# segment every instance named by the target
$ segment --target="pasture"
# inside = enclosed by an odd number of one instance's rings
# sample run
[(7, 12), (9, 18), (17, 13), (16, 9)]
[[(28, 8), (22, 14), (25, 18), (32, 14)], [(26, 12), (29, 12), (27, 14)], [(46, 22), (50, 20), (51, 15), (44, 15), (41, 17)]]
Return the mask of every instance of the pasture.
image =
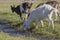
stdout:
[[(40, 21), (38, 24), (39, 28), (37, 29), (33, 29), (31, 34), (27, 35), (28, 36), (22, 35), (17, 36), (15, 35), (13, 36), (8, 34), (8, 33), (1, 31), (0, 32), (0, 40), (42, 40), (40, 39), (47, 40), (60, 40), (60, 18), (59, 16), (57, 21), (55, 21), (55, 29), (53, 31), (52, 27), (48, 27), (48, 22), (45, 21), (47, 20), (44, 21), (45, 27), (42, 28), (41, 25)], [(19, 26), (20, 31), (22, 29), (20, 27), (22, 27), (22, 25), (18, 26), (18, 27), (16, 25), (20, 23), (21, 22), (20, 18), (16, 13), (12, 13), (10, 8), (11, 7), (9, 6), (14, 4), (16, 6), (20, 4), (21, 3), (20, 0), (14, 0), (16, 1), (11, 0), (7, 0), (3, 1), (5, 0), (0, 0), (0, 20), (2, 20), (8, 22), (11, 26), (12, 27), (16, 30), (18, 30), (18, 29)], [(40, 2), (43, 2), (41, 1), (39, 2), (34, 3), (31, 9), (31, 10), (35, 8)], [(32, 23), (31, 26), (34, 26), (34, 23)], [(30, 33), (29, 30), (28, 32)], [(2, 27), (1, 25), (0, 27)], [(59, 9), (60, 9), (60, 8), (59, 7)], [(53, 16), (54, 18), (54, 15)]]

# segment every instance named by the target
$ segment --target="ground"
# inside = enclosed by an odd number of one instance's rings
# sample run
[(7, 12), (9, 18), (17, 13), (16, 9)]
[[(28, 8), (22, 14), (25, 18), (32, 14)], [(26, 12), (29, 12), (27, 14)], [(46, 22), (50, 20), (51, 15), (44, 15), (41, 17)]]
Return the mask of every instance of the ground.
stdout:
[[(45, 23), (45, 27), (42, 28), (40, 23), (38, 24), (39, 28), (37, 29), (32, 30), (32, 33), (29, 31), (24, 32), (26, 31), (20, 31), (21, 28), (20, 27), (22, 27), (22, 23), (19, 27), (19, 25), (16, 25), (22, 22), (21, 21), (19, 17), (20, 16), (15, 13), (12, 13), (10, 8), (11, 7), (9, 6), (14, 4), (15, 6), (20, 4), (21, 2), (19, 1), (7, 0), (6, 1), (2, 0), (4, 1), (0, 0), (0, 40), (60, 40), (60, 18), (59, 16), (57, 21), (55, 21), (55, 29), (53, 31), (52, 27), (48, 27), (48, 22), (43, 22)], [(39, 2), (34, 3), (31, 9), (31, 10), (36, 7), (36, 5), (40, 3), (40, 2), (44, 2), (43, 1), (39, 1)], [(31, 25), (32, 26), (34, 23)], [(18, 26), (18, 27), (17, 28), (17, 26)], [(19, 28), (19, 31), (18, 29)]]

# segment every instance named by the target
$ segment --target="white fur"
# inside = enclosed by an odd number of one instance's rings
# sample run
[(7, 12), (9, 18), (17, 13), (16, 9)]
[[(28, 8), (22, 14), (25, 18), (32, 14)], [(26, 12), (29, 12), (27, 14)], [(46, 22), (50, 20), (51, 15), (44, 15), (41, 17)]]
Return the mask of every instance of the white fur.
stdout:
[(54, 28), (54, 22), (52, 18), (52, 14), (54, 14), (52, 12), (56, 10), (58, 9), (56, 9), (51, 6), (47, 4), (45, 4), (37, 8), (30, 12), (30, 14), (27, 20), (27, 22), (26, 20), (23, 24), (23, 27), (26, 29), (30, 27), (28, 26), (32, 23), (31, 22), (35, 21), (36, 22), (36, 26), (37, 28), (37, 24), (39, 20), (41, 20), (42, 26), (43, 27), (44, 26), (43, 22), (44, 21), (42, 20), (47, 18), (50, 26), (51, 23), (52, 25), (53, 30)]
[(22, 3), (20, 6), (20, 10), (22, 14), (22, 10), (23, 12), (24, 10), (22, 6)]
[[(27, 9), (26, 12), (24, 19), (25, 20), (27, 20), (28, 12), (31, 10)], [(22, 3), (20, 6), (20, 7), (21, 14), (23, 10), (24, 12), (24, 8), (22, 7)]]

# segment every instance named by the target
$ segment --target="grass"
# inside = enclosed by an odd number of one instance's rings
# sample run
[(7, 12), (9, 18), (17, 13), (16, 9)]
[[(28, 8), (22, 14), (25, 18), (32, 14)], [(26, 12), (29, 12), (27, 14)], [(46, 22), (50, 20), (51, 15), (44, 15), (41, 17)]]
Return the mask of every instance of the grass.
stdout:
[(24, 35), (16, 36), (11, 36), (6, 33), (2, 32), (0, 32), (0, 40), (36, 40), (38, 39), (31, 37), (33, 36), (28, 37), (22, 36)]
[[(12, 13), (10, 9), (10, 5), (14, 4), (15, 5), (19, 5), (21, 3), (17, 1), (16, 3), (16, 1), (12, 2), (9, 2), (10, 0), (7, 2), (0, 2), (0, 20), (3, 20), (8, 22), (12, 25), (15, 25), (21, 22), (19, 17), (16, 13)], [(59, 40), (60, 40), (60, 18), (58, 18), (59, 20), (55, 22), (55, 29), (53, 31), (52, 27), (48, 27), (48, 23), (46, 21), (45, 23), (45, 27), (42, 28), (40, 23), (38, 24), (39, 28), (38, 29), (34, 29), (33, 32), (35, 34), (41, 35), (46, 37), (47, 38), (51, 37), (52, 39), (54, 37), (58, 39)], [(32, 36), (28, 37), (22, 35), (18, 37), (16, 36), (11, 36), (6, 33), (2, 32), (0, 32), (0, 40), (37, 40), (37, 38), (33, 37)], [(33, 7), (31, 9), (35, 8), (36, 4), (40, 4), (38, 3), (40, 2), (33, 4)]]

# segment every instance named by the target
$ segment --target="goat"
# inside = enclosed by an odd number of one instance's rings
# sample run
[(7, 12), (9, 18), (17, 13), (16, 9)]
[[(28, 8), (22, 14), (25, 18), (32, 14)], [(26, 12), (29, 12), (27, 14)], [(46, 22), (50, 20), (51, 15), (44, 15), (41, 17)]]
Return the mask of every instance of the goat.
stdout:
[[(54, 13), (51, 12), (56, 12), (54, 11), (58, 10), (50, 5), (46, 4), (45, 4), (41, 6), (40, 6), (32, 11), (31, 11), (29, 16), (27, 20), (25, 21), (24, 21), (23, 25), (23, 29), (26, 30), (30, 28), (30, 24), (34, 21), (36, 22), (36, 28), (39, 26), (37, 25), (39, 20), (41, 20), (42, 23), (44, 22), (42, 21), (47, 18), (49, 23), (49, 27), (51, 23), (52, 25), (53, 30), (54, 28), (54, 22), (52, 18), (52, 14)], [(43, 28), (44, 25), (43, 23), (42, 25)]]
[(26, 13), (27, 14), (30, 10), (31, 7), (33, 3), (26, 2), (22, 3), (22, 4), (17, 6), (17, 7), (11, 5), (11, 8), (12, 12), (16, 12), (20, 17), (22, 20), (22, 13)]

